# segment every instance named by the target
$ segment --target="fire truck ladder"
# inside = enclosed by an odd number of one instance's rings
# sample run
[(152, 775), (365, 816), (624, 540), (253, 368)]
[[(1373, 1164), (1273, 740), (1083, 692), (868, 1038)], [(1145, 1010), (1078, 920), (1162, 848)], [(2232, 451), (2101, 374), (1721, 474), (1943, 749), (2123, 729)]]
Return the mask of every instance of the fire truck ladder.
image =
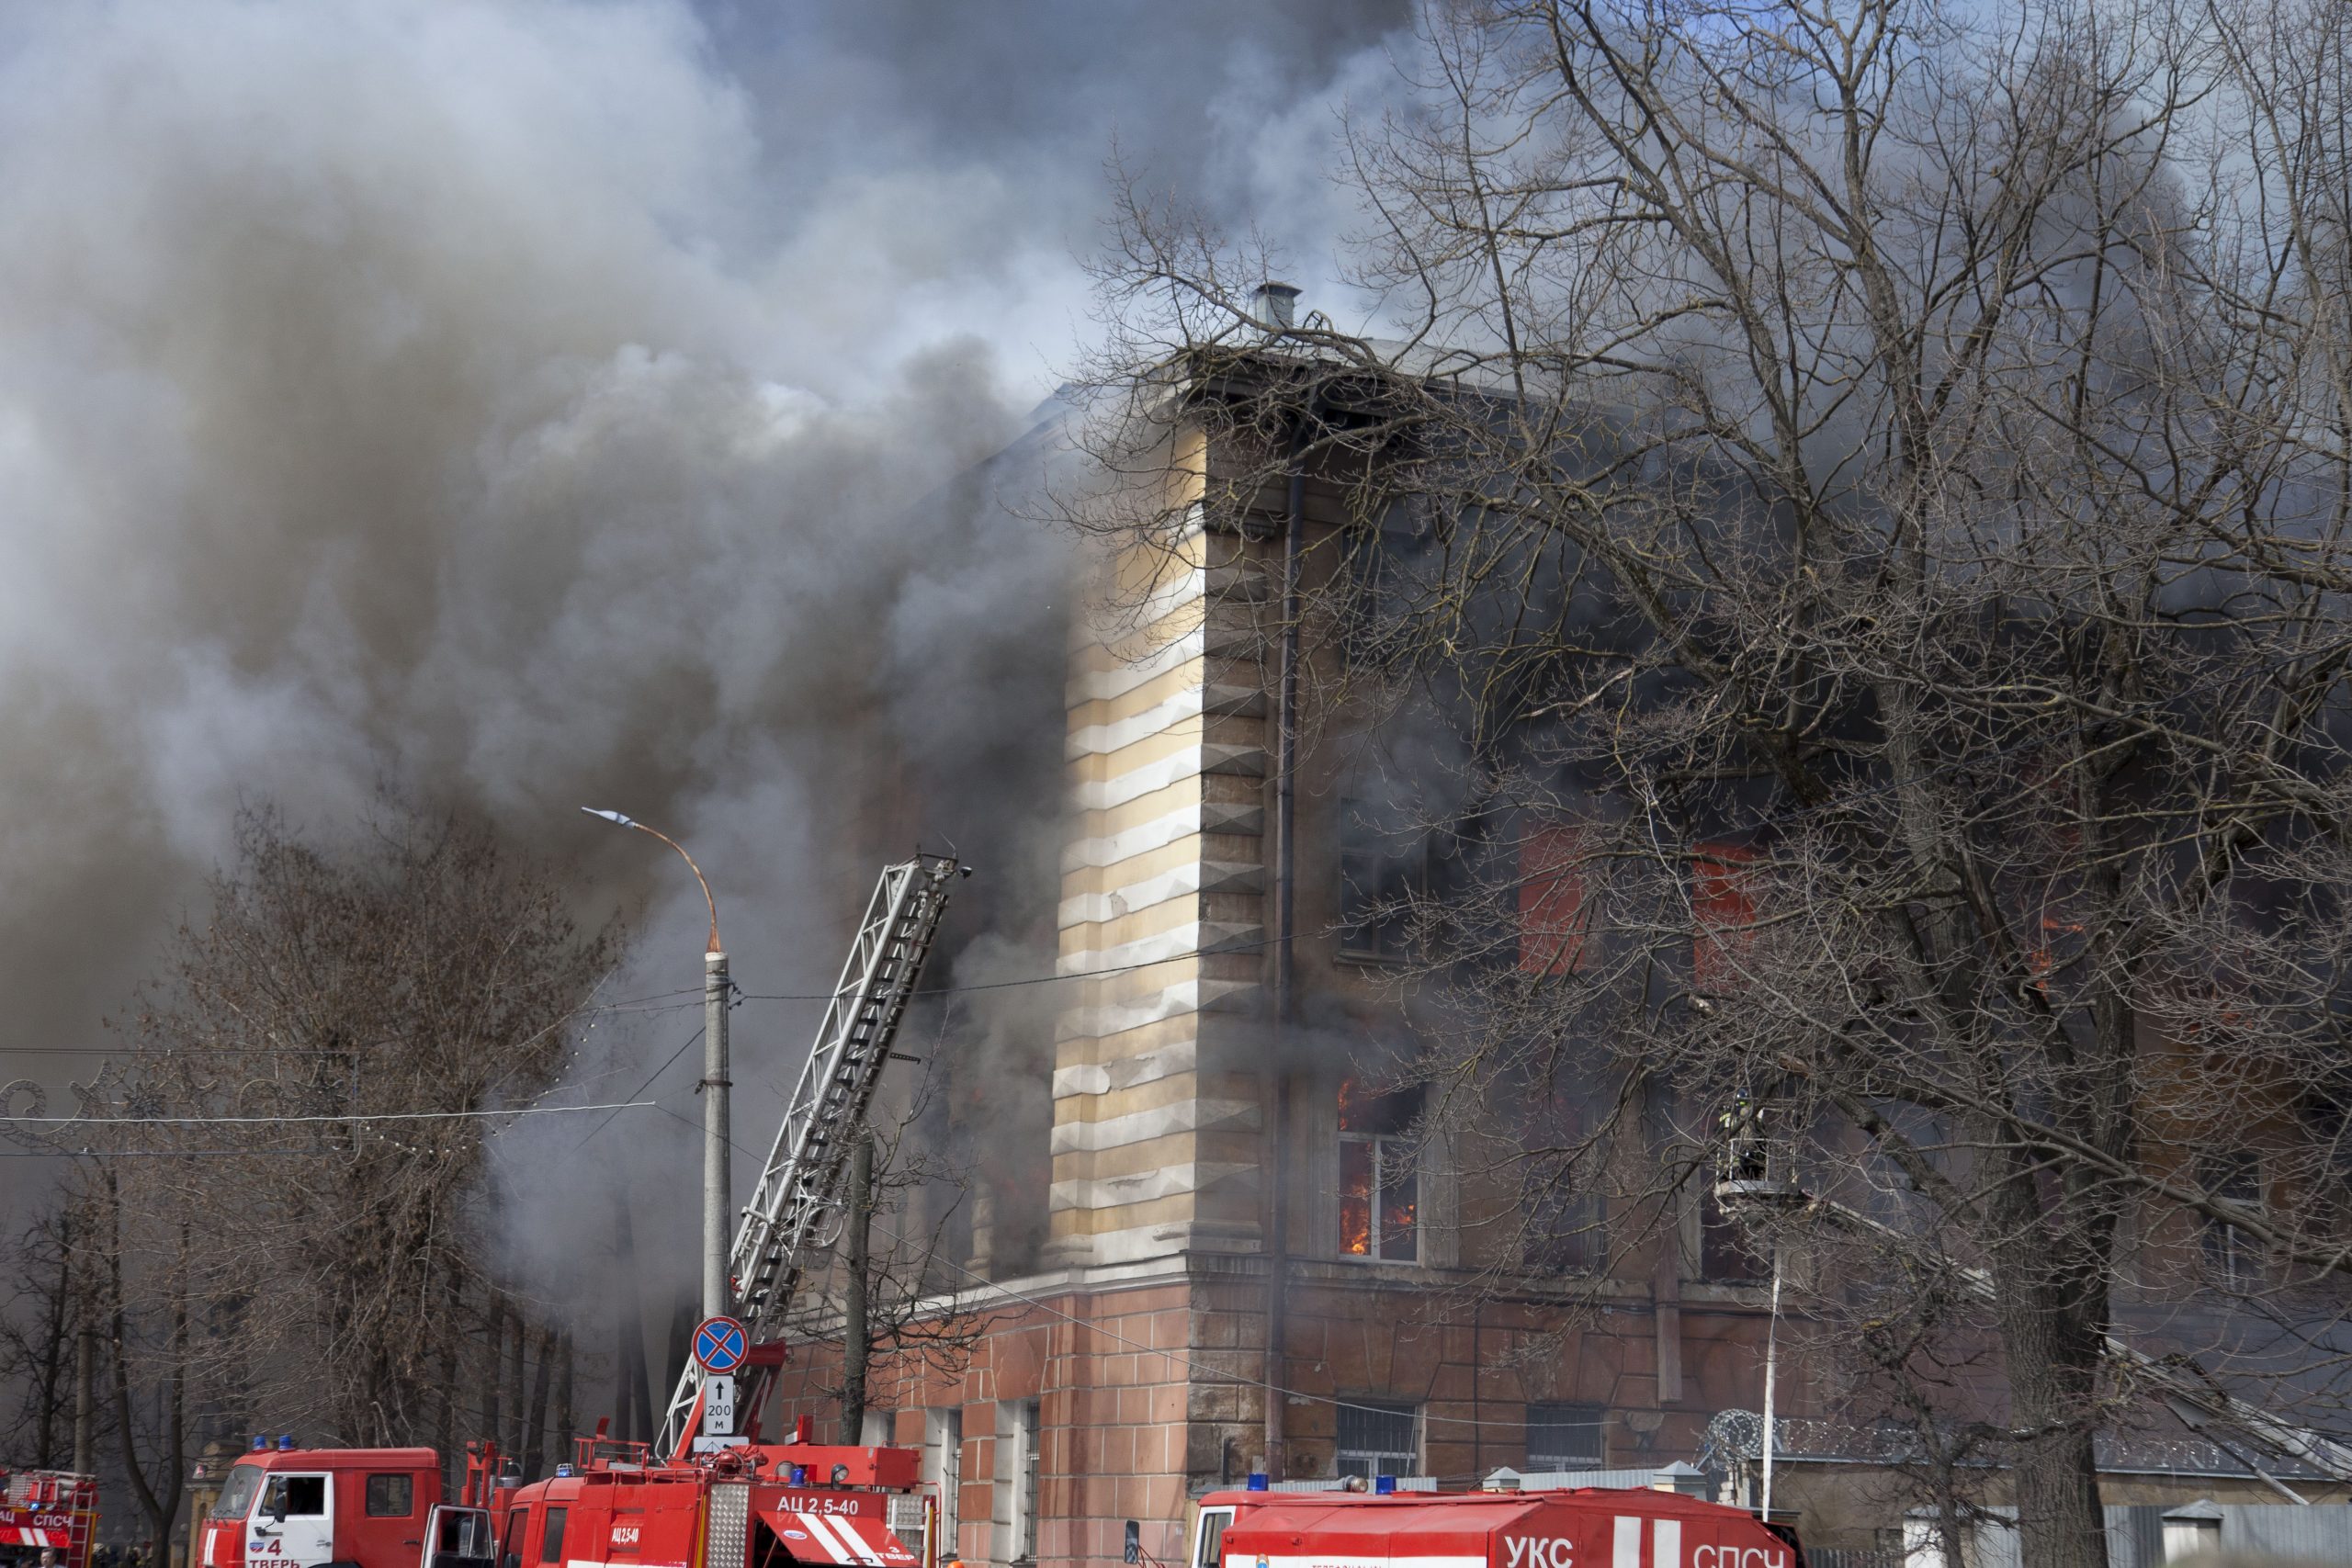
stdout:
[[(852, 1144), (869, 1106), (925, 957), (938, 931), (952, 884), (970, 870), (950, 856), (920, 854), (882, 872), (750, 1202), (742, 1212), (730, 1255), (730, 1288), (752, 1342), (775, 1337), (812, 1253), (831, 1244), (824, 1222), (842, 1212)], [(683, 1371), (665, 1417), (661, 1452), (679, 1457), (691, 1443), (703, 1373), (691, 1359)], [(737, 1406), (747, 1416), (757, 1412), (757, 1391), (770, 1370), (755, 1368)]]

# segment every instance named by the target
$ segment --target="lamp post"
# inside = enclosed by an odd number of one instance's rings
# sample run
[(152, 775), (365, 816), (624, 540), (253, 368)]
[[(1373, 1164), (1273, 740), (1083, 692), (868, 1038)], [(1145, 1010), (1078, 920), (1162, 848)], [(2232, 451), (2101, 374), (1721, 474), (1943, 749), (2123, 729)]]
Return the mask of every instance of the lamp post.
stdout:
[(692, 870), (705, 896), (710, 921), (705, 962), (704, 1162), (702, 1311), (704, 1317), (726, 1315), (730, 1308), (729, 1280), (730, 1197), (729, 1145), (729, 969), (713, 899), (707, 880), (685, 849), (666, 835), (619, 812), (582, 807), (587, 814), (652, 836), (675, 851)]

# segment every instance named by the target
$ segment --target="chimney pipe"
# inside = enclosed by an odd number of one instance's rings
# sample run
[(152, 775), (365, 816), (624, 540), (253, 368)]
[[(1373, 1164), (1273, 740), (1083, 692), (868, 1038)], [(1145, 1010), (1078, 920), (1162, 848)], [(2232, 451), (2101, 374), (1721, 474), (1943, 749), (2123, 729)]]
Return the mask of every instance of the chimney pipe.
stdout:
[(1301, 291), (1296, 286), (1269, 279), (1257, 287), (1252, 296), (1257, 321), (1271, 333), (1291, 330), (1295, 324), (1296, 302)]

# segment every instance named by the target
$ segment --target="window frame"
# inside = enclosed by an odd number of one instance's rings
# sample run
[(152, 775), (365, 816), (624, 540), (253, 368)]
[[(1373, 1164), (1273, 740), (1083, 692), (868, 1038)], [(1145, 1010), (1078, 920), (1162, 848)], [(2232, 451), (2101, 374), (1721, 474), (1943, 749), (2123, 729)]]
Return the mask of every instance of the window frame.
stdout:
[[(363, 1489), (363, 1515), (370, 1518), (408, 1518), (415, 1514), (415, 1493), (414, 1475), (406, 1472), (372, 1472), (366, 1475)], [(377, 1489), (379, 1483), (396, 1483), (402, 1505), (398, 1510), (387, 1511), (377, 1506)]]
[[(1523, 1451), (1528, 1473), (1600, 1470), (1606, 1468), (1606, 1437), (1607, 1408), (1604, 1404), (1580, 1402), (1545, 1401), (1529, 1403), (1526, 1408), (1526, 1446)], [(1555, 1429), (1572, 1427), (1590, 1433), (1590, 1445), (1582, 1455), (1536, 1452), (1536, 1429), (1544, 1424)], [(1552, 1413), (1548, 1422), (1539, 1412)], [(1546, 1462), (1556, 1459), (1572, 1462)]]
[(1009, 1562), (1021, 1564), (1037, 1562), (1037, 1536), (1041, 1515), (1042, 1405), (1036, 1397), (1016, 1402), (1013, 1423), (1017, 1447), (1016, 1465), (1012, 1478), (1012, 1539)]
[(498, 1547), (498, 1560), (501, 1564), (520, 1563), (524, 1558), (524, 1550), (534, 1508), (526, 1504), (510, 1510), (506, 1531)]
[(1392, 966), (1410, 963), (1415, 955), (1409, 908), (1387, 909), (1363, 919), (1351, 918), (1361, 902), (1381, 907), (1424, 891), (1428, 882), (1430, 850), (1425, 834), (1414, 840), (1404, 854), (1393, 853), (1388, 847), (1400, 836), (1385, 834), (1369, 826), (1368, 803), (1359, 796), (1342, 795), (1336, 801), (1339, 815), (1334, 850), (1337, 957), (1345, 963)]
[(559, 1562), (562, 1558), (568, 1506), (549, 1504), (543, 1508), (542, 1538), (538, 1560), (541, 1563)]
[[(2262, 1243), (2254, 1232), (2209, 1215), (2200, 1215), (2197, 1240), (2201, 1269), (2207, 1280), (2230, 1292), (2261, 1289), (2266, 1280), (2267, 1261)], [(2214, 1199), (2233, 1203), (2259, 1214), (2267, 1210), (2264, 1174), (2260, 1154), (2252, 1150), (2241, 1150), (2224, 1155), (2210, 1155), (2199, 1163), (2199, 1181)]]
[[(264, 1512), (270, 1511), (269, 1498), (274, 1492), (284, 1500), (276, 1506), (275, 1517), (281, 1520), (291, 1518), (320, 1519), (331, 1517), (332, 1476), (311, 1472), (275, 1472), (269, 1473), (261, 1490), (259, 1506)], [(315, 1511), (296, 1512), (291, 1505), (293, 1487), (296, 1482), (315, 1483), (319, 1488), (319, 1506)]]
[[(1419, 1404), (1368, 1397), (1343, 1397), (1340, 1400), (1333, 1451), (1333, 1475), (1343, 1478), (1359, 1473), (1369, 1483), (1384, 1473), (1400, 1477), (1419, 1476), (1423, 1471), (1424, 1422)], [(1403, 1450), (1361, 1446), (1351, 1449), (1344, 1447), (1349, 1418), (1374, 1415), (1404, 1417), (1409, 1424), (1407, 1436), (1409, 1448)], [(1402, 1459), (1405, 1467), (1387, 1472), (1377, 1468), (1381, 1459)], [(1360, 1472), (1346, 1467), (1360, 1462), (1368, 1467)]]
[[(1339, 1257), (1343, 1260), (1374, 1263), (1419, 1263), (1420, 1259), (1420, 1214), (1425, 1201), (1419, 1139), (1410, 1134), (1342, 1130), (1338, 1134), (1340, 1176)], [(1354, 1250), (1349, 1244), (1346, 1230), (1350, 1195), (1347, 1170), (1350, 1145), (1365, 1146), (1369, 1156), (1364, 1251)], [(1388, 1220), (1393, 1189), (1385, 1174), (1393, 1157), (1406, 1165), (1411, 1187), (1408, 1221), (1401, 1229), (1403, 1250), (1400, 1256), (1392, 1250), (1393, 1227)]]

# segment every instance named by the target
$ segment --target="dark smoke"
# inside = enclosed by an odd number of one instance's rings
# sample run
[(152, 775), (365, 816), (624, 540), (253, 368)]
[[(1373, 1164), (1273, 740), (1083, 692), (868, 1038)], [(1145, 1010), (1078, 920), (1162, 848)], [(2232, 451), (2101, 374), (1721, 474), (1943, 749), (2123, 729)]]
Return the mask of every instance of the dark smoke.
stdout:
[[(9, 11), (0, 30), (0, 983), (10, 1018), (0, 1077), (85, 1078), (126, 997), (226, 848), (240, 802), (277, 801), (296, 824), (332, 833), (390, 786), (487, 813), (527, 847), (650, 908), (638, 963), (608, 995), (693, 985), (701, 915), (681, 869), (573, 808), (617, 806), (685, 838), (713, 874), (745, 986), (796, 990), (831, 978), (844, 911), (872, 870), (841, 861), (844, 829), (892, 792), (1033, 905), (1047, 947), (1068, 548), (952, 479), (1017, 434), (1085, 327), (1080, 256), (1096, 243), (1110, 147), (1233, 219), (1274, 212), (1310, 286), (1335, 213), (1318, 181), (1340, 96), (1383, 93), (1401, 6), (812, 5), (123, 2)], [(581, 1091), (616, 1099), (693, 1027), (682, 1012), (616, 1019), (582, 1059)], [(781, 1089), (814, 1014), (778, 1005), (740, 1017), (741, 1076)], [(609, 1139), (605, 1164), (687, 1134), (668, 1122)], [(691, 1118), (692, 1053), (656, 1089)], [(738, 1124), (765, 1147), (757, 1089)]]

